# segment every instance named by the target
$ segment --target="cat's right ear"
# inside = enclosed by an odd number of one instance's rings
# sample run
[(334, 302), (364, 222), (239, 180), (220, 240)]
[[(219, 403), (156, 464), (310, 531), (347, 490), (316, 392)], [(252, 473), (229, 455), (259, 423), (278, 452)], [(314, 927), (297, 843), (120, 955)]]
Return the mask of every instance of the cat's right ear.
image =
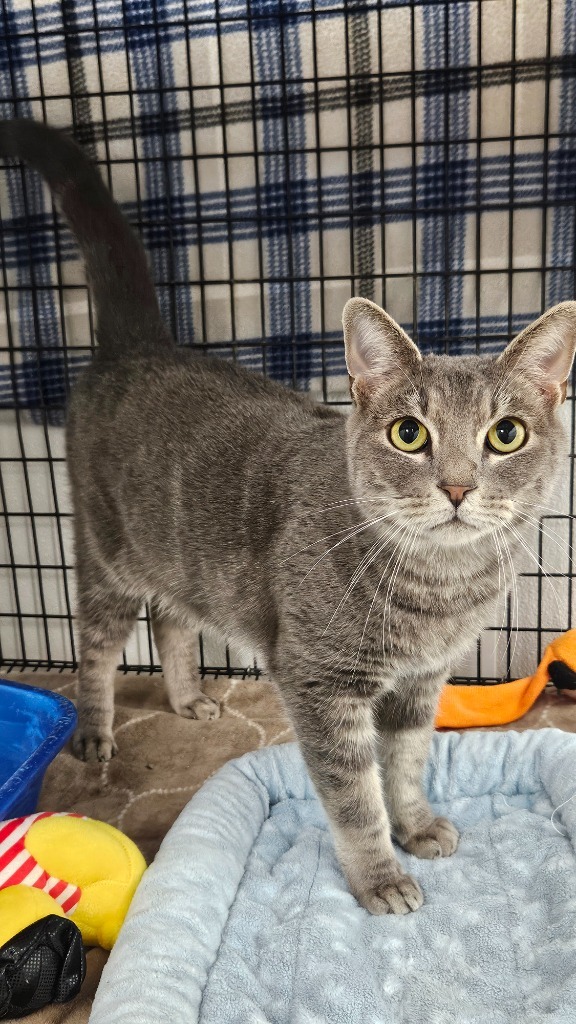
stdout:
[(381, 308), (369, 300), (361, 298), (352, 298), (346, 303), (343, 313), (343, 323), (346, 361), (350, 380), (352, 398), (358, 400), (365, 394), (400, 375), (405, 375), (416, 368), (421, 361), (421, 356), (417, 347), (397, 323)]

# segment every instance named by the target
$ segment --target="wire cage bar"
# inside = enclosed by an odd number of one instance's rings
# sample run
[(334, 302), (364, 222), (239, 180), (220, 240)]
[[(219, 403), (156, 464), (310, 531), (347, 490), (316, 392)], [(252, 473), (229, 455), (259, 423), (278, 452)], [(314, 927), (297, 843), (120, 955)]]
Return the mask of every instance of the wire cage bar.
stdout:
[[(427, 352), (495, 353), (546, 307), (576, 294), (576, 0), (181, 0), (63, 0), (0, 0), (0, 114), (38, 118), (70, 130), (87, 149), (147, 247), (163, 311), (179, 343), (214, 352), (344, 409), (349, 401), (339, 316), (346, 299), (356, 293), (383, 304)], [(12, 163), (0, 165), (0, 494), (3, 528), (0, 532), (0, 664), (3, 669), (75, 668), (73, 554), (63, 435), (67, 394), (94, 351), (94, 316), (77, 248), (37, 177)], [(573, 624), (574, 401), (570, 390), (564, 410), (571, 432), (572, 450), (552, 504), (536, 510), (517, 569), (504, 565), (512, 590), (456, 677), (487, 682), (530, 673), (550, 638)], [(221, 644), (200, 638), (199, 659), (204, 674), (258, 675), (258, 664)], [(148, 614), (145, 609), (123, 659), (125, 671), (158, 671)]]

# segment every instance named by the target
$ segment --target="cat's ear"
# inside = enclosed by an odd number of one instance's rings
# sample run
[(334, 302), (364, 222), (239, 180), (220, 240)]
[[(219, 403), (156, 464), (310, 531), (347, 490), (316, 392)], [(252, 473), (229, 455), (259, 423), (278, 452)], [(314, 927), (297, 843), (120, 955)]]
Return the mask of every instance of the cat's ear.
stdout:
[(354, 397), (354, 385), (356, 381), (365, 390), (399, 374), (405, 374), (416, 367), (421, 361), (421, 356), (417, 347), (399, 325), (381, 308), (369, 300), (361, 298), (352, 298), (346, 303), (343, 313), (343, 321), (346, 361)]
[(530, 380), (543, 396), (556, 403), (564, 401), (566, 394), (566, 383), (570, 373), (576, 347), (576, 301), (567, 301), (550, 309), (521, 332), (508, 346), (498, 359), (505, 372)]

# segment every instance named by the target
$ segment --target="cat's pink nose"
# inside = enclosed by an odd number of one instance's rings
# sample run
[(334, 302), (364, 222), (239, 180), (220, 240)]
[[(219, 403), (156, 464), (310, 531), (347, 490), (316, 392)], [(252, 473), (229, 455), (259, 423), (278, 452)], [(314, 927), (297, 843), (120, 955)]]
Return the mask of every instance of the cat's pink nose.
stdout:
[(464, 498), (465, 494), (474, 489), (474, 485), (449, 485), (445, 483), (442, 483), (438, 486), (449, 495), (450, 500), (456, 508), (460, 505)]

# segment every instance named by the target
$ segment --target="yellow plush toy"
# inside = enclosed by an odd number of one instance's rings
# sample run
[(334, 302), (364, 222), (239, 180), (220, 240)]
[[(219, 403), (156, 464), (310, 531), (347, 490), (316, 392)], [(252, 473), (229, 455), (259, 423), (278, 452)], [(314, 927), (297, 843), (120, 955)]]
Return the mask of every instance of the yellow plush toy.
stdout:
[(146, 867), (143, 857), (133, 842), (115, 828), (102, 822), (69, 814), (36, 813), (22, 818), (12, 819), (0, 824), (0, 947), (27, 926), (50, 915), (69, 916), (80, 930), (84, 944), (110, 949), (116, 939), (137, 886)]

